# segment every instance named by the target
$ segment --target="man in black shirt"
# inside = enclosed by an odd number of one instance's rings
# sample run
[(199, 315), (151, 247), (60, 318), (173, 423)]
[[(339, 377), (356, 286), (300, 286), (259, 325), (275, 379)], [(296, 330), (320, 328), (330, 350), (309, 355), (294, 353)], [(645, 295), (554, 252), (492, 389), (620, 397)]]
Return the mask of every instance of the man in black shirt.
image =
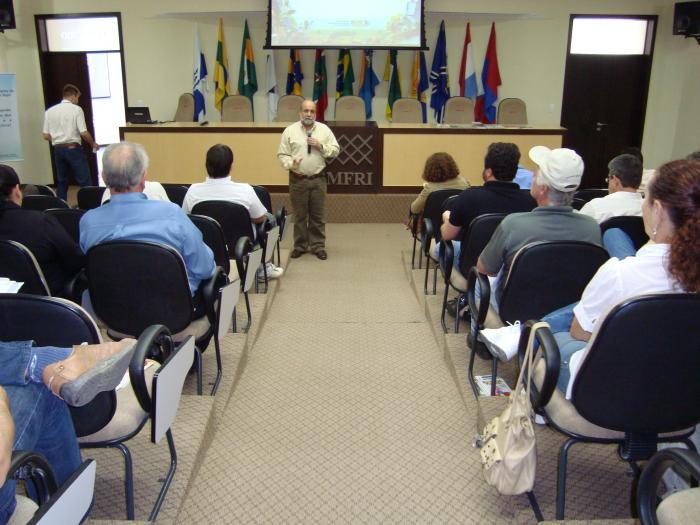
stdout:
[(83, 268), (85, 258), (79, 247), (54, 217), (39, 211), (21, 209), (22, 195), (17, 174), (10, 166), (0, 165), (0, 239), (16, 241), (27, 247), (35, 257), (44, 275), (52, 295), (65, 296), (64, 288), (68, 281)]
[(466, 230), (473, 219), (480, 215), (488, 213), (510, 213), (530, 211), (536, 207), (536, 203), (527, 191), (521, 190), (513, 180), (517, 171), (520, 158), (520, 153), (516, 144), (510, 143), (492, 143), (489, 147), (484, 160), (484, 170), (482, 174), (484, 185), (468, 188), (450, 202), (448, 209), (443, 214), (443, 222), (441, 228), (441, 232), (443, 240), (452, 240), (455, 254), (454, 262), (456, 270), (459, 261), (461, 232)]

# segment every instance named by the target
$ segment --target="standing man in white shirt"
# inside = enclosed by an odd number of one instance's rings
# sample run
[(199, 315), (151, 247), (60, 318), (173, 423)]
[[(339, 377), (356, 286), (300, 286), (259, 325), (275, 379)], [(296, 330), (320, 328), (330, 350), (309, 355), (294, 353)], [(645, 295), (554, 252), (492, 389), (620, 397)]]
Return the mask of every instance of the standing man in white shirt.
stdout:
[(283, 168), (289, 171), (290, 198), (294, 214), (294, 247), (289, 257), (296, 258), (309, 251), (323, 261), (328, 258), (325, 248), (325, 201), (327, 189), (326, 163), (337, 156), (339, 152), (339, 146), (331, 130), (325, 124), (316, 122), (316, 104), (310, 100), (304, 100), (301, 106), (300, 121), (289, 126), (284, 130), (277, 155)]
[(95, 153), (100, 146), (94, 141), (86, 126), (83, 110), (78, 104), (81, 93), (77, 87), (71, 84), (66, 84), (62, 90), (63, 100), (59, 103), (46, 110), (42, 137), (54, 146), (54, 158), (57, 174), (57, 196), (66, 201), (69, 179), (69, 173), (72, 171), (77, 183), (82, 187), (90, 184), (90, 171), (85, 157), (83, 153), (81, 139), (86, 141)]
[(580, 212), (590, 216), (600, 223), (614, 216), (642, 216), (642, 209), (643, 197), (637, 191), (641, 182), (643, 169), (641, 161), (636, 157), (630, 154), (623, 154), (615, 157), (608, 164), (609, 174), (607, 179), (609, 194), (604, 197), (592, 199), (581, 208)]

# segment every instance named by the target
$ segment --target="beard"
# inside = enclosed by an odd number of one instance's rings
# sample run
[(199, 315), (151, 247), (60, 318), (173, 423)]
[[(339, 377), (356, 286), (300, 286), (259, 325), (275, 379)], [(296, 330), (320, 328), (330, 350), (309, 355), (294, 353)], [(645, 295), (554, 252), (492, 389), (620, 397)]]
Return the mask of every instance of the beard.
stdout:
[(301, 119), (302, 124), (303, 124), (306, 126), (310, 126), (314, 124), (315, 120), (314, 118), (309, 117), (305, 117)]

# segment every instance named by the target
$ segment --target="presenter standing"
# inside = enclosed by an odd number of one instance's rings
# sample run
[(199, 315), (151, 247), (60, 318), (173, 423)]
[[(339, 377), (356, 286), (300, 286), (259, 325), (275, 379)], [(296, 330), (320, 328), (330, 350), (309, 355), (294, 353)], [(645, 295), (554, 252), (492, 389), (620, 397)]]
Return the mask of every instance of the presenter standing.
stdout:
[(85, 140), (95, 153), (100, 146), (94, 141), (86, 126), (83, 110), (77, 103), (81, 94), (77, 87), (71, 84), (66, 84), (62, 90), (63, 100), (59, 103), (46, 110), (43, 131), (43, 138), (53, 145), (57, 177), (57, 196), (66, 201), (69, 181), (69, 174), (71, 169), (80, 187), (90, 185), (90, 173), (86, 158), (83, 153), (81, 139)]
[(294, 247), (290, 255), (294, 259), (307, 252), (313, 253), (321, 260), (327, 260), (327, 253), (325, 249), (325, 202), (327, 189), (326, 162), (337, 156), (339, 152), (339, 146), (331, 130), (325, 124), (316, 122), (316, 105), (311, 100), (304, 100), (301, 106), (300, 121), (289, 126), (283, 132), (277, 155), (284, 169), (289, 171), (290, 198), (295, 218), (294, 229)]

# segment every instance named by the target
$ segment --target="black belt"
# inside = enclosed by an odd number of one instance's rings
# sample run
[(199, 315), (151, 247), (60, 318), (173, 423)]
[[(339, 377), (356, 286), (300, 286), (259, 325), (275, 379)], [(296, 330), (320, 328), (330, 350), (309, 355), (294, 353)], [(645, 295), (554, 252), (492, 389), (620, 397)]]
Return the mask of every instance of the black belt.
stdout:
[(325, 171), (323, 171), (317, 174), (309, 176), (307, 176), (295, 173), (296, 172), (289, 171), (290, 175), (294, 178), (298, 180), (309, 179), (307, 180), (312, 180), (318, 178), (325, 177), (326, 175)]
[(69, 148), (67, 149), (77, 148), (81, 147), (81, 144), (75, 143), (64, 143), (60, 144), (54, 144), (53, 147), (56, 148)]

